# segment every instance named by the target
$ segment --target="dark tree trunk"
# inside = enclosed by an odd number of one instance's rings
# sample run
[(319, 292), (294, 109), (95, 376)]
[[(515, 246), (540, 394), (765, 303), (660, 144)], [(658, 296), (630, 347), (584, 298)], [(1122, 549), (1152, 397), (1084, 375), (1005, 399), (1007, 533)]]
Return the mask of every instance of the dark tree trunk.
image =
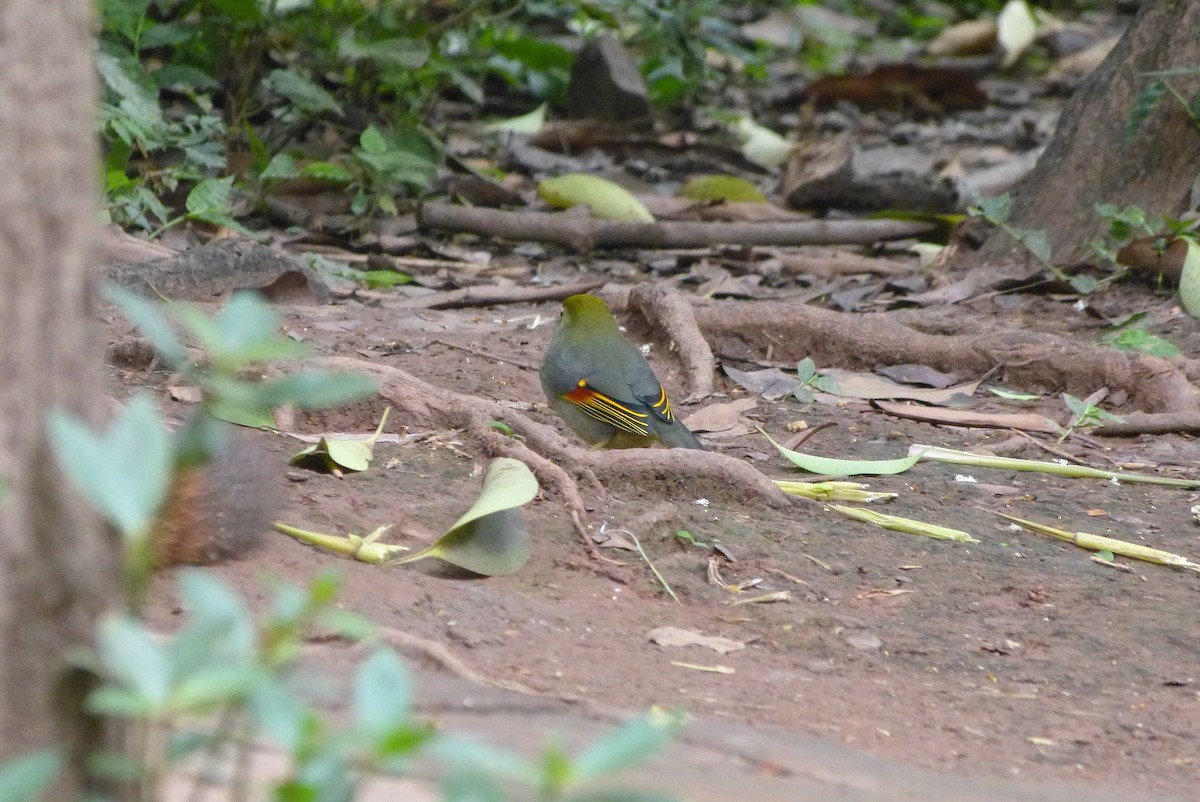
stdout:
[[(1071, 264), (1091, 258), (1090, 243), (1105, 227), (1093, 208), (1097, 202), (1139, 206), (1149, 214), (1177, 217), (1191, 208), (1191, 195), (1200, 165), (1200, 131), (1173, 97), (1165, 93), (1133, 139), (1126, 139), (1125, 128), (1138, 97), (1154, 79), (1143, 76), (1145, 72), (1200, 64), (1200, 0), (1162, 0), (1144, 3), (1136, 19), (1102, 65), (1086, 81), (1065, 108), (1052, 141), (1031, 174), (1014, 189), (1010, 221), (1019, 227), (1049, 231), (1056, 264)], [(951, 268), (1026, 259), (1027, 255), (1003, 231), (992, 232), (980, 250), (950, 259)], [(1200, 87), (1200, 80), (1193, 76), (1178, 76), (1171, 79), (1189, 99)]]
[(67, 663), (69, 650), (92, 642), (96, 618), (119, 599), (119, 545), (65, 483), (47, 446), (44, 421), (51, 408), (86, 413), (100, 398), (99, 348), (90, 307), (88, 270), (96, 213), (92, 4), (87, 0), (2, 0), (0, 6), (0, 280), (0, 480), (4, 485), (0, 502), (0, 761), (48, 746), (65, 749), (71, 761), (49, 799), (75, 800), (85, 783), (81, 756), (94, 731), (81, 708), (88, 681)]

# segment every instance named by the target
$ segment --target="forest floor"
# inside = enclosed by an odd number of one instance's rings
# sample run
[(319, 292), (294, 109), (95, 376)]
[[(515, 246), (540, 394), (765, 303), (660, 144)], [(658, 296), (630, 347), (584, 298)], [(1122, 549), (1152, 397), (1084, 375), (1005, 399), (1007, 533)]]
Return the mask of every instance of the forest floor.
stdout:
[[(364, 236), (338, 189), (291, 198), (311, 216), (267, 221), (262, 232), (277, 251), (312, 255), (342, 268), (331, 304), (279, 304), (286, 331), (319, 354), (404, 371), (444, 393), (428, 400), (375, 397), (332, 412), (296, 414), (279, 425), (296, 433), (372, 432), (389, 402), (395, 407), (369, 470), (338, 477), (289, 467), (287, 459), (304, 445), (282, 433), (246, 432), (278, 460), (279, 521), (338, 535), (392, 525), (391, 541), (419, 548), (442, 533), (475, 499), (488, 458), (511, 449), (541, 453), (542, 494), (524, 508), (533, 543), (531, 560), (515, 574), (481, 578), (432, 560), (386, 569), (331, 555), (271, 531), (251, 555), (213, 568), (260, 607), (268, 598), (264, 576), (300, 583), (333, 566), (344, 576), (341, 605), (376, 622), (423, 669), (502, 686), (583, 716), (661, 706), (698, 716), (682, 745), (713, 760), (685, 783), (688, 759), (674, 764), (680, 787), (702, 800), (695, 778), (713, 776), (708, 798), (719, 798), (722, 745), (747, 797), (788, 799), (789, 792), (752, 794), (790, 773), (820, 782), (850, 766), (877, 767), (873, 795), (855, 796), (834, 777), (824, 794), (791, 790), (790, 799), (1195, 799), (1200, 771), (1200, 574), (1122, 558), (1104, 562), (1071, 544), (1010, 526), (997, 512), (1200, 558), (1199, 493), (1180, 488), (921, 462), (902, 474), (861, 479), (897, 498), (874, 509), (968, 531), (978, 543), (933, 540), (849, 521), (813, 502), (769, 499), (746, 483), (747, 465), (773, 479), (810, 479), (786, 462), (755, 427), (784, 443), (798, 430), (830, 424), (801, 448), (833, 458), (902, 458), (915, 443), (1195, 479), (1200, 443), (1187, 430), (1117, 437), (1085, 425), (1059, 444), (1057, 432), (937, 424), (895, 417), (853, 393), (810, 400), (745, 389), (745, 372), (782, 367), (794, 379), (798, 360), (810, 356), (822, 374), (841, 369), (859, 376), (905, 363), (982, 384), (936, 408), (947, 413), (1022, 413), (1067, 425), (1072, 418), (1060, 393), (1109, 392), (1097, 405), (1116, 415), (1193, 408), (1200, 334), (1169, 289), (1133, 279), (1107, 282), (1108, 268), (1085, 265), (1098, 287), (989, 267), (965, 277), (918, 265), (909, 240), (829, 251), (786, 246), (566, 248), (421, 229), (413, 216), (388, 219)], [(608, 299), (667, 387), (680, 418), (730, 402), (699, 437), (737, 470), (724, 477), (715, 461), (691, 475), (688, 462), (713, 456), (654, 449), (650, 468), (600, 470), (602, 489), (585, 475), (595, 463), (545, 405), (536, 371), (562, 308), (552, 289), (588, 279)], [(855, 161), (915, 168), (937, 207), (947, 177), (966, 176), (998, 193), (993, 167), (1029, 168), (1053, 131), (1067, 93), (1040, 83), (985, 79), (988, 108), (919, 121), (834, 108), (815, 118), (812, 137), (853, 142)], [(682, 148), (666, 135), (661, 146), (549, 153), (522, 141), (505, 147), (504, 171), (525, 203), (537, 204), (532, 177), (569, 171), (615, 174), (641, 196), (657, 196), (656, 216), (692, 213), (666, 196), (694, 173), (737, 172), (767, 190), (788, 223), (807, 219), (781, 207), (780, 170), (756, 170), (731, 149)], [(696, 330), (663, 332), (627, 301), (631, 286), (656, 280), (696, 309)], [(698, 372), (675, 353), (676, 338), (690, 334), (708, 342), (718, 363), (712, 395), (689, 403)], [(176, 421), (185, 405), (171, 399), (169, 371), (112, 363), (110, 376), (119, 388), (150, 387)], [(1115, 325), (1168, 339), (1182, 355), (1148, 358), (1099, 343)], [(461, 398), (482, 399), (517, 440), (449, 420), (440, 408)], [(170, 629), (180, 617), (169, 571), (158, 577), (147, 610), (152, 623)], [(577, 481), (583, 524), (603, 559), (588, 554), (561, 485), (546, 482), (556, 465)], [(369, 291), (349, 276), (362, 267), (406, 271), (413, 284)], [(895, 771), (980, 782), (973, 792), (906, 788)], [(544, 291), (541, 299), (479, 305), (458, 294), (482, 289)], [(699, 634), (703, 645), (659, 645), (650, 634), (666, 626)], [(827, 152), (820, 143), (787, 179), (822, 177)], [(476, 132), (452, 141), (459, 162), (493, 150)], [(313, 649), (340, 672), (356, 648), (334, 640)], [(103, 313), (110, 348), (136, 336), (116, 311)], [(805, 768), (769, 748), (816, 738)], [(787, 75), (772, 83), (779, 107), (793, 107)], [(677, 601), (630, 544), (633, 534)], [(989, 387), (1029, 393), (1025, 401), (990, 393)], [(737, 743), (732, 733), (786, 733)], [(914, 181), (893, 185), (900, 205)], [(448, 309), (422, 303), (441, 293)], [(572, 728), (569, 714), (547, 725)], [(795, 113), (778, 130), (803, 124)], [(529, 713), (530, 731), (547, 723)], [(941, 211), (963, 211), (962, 197)]]
[[(274, 532), (251, 557), (215, 568), (252, 599), (265, 600), (264, 574), (300, 583), (334, 564), (344, 575), (343, 605), (383, 626), (443, 645), (482, 678), (519, 684), (534, 694), (630, 711), (656, 705), (809, 735), (938, 771), (990, 777), (1083, 781), (1190, 797), (1200, 776), (1200, 616), (1200, 576), (1166, 567), (1132, 562), (1128, 573), (1101, 565), (1072, 545), (1009, 527), (989, 510), (1147, 544), (1194, 557), (1200, 554), (1200, 530), (1189, 510), (1198, 496), (1187, 490), (922, 463), (903, 475), (868, 479), (872, 489), (899, 493), (886, 511), (969, 531), (981, 542), (961, 544), (884, 531), (837, 517), (813, 503), (777, 510), (714, 486), (706, 501), (665, 498), (654, 485), (610, 487), (604, 499), (588, 494), (589, 524), (632, 531), (680, 600), (673, 602), (635, 552), (601, 549), (621, 566), (589, 558), (558, 499), (540, 497), (525, 509), (535, 545), (529, 564), (513, 575), (479, 579), (433, 561), (388, 570), (331, 556)], [(558, 304), (412, 313), (351, 304), (286, 307), (286, 325), (321, 353), (354, 356), (393, 348), (400, 352), (374, 359), (410, 371), (438, 387), (512, 404), (536, 420), (563, 429), (541, 402), (535, 366), (551, 334)], [(304, 528), (341, 534), (394, 524), (397, 542), (418, 546), (445, 530), (476, 494), (485, 460), (450, 431), (436, 431), (396, 444), (380, 443), (371, 470), (342, 478), (285, 468), (286, 457), (303, 445), (277, 434), (251, 433), (278, 458), (287, 501), (278, 518)], [(837, 423), (808, 450), (864, 458), (902, 457), (908, 443), (983, 449), (1012, 439), (1009, 432), (942, 427), (890, 418), (860, 402), (802, 405), (791, 397), (758, 405), (748, 416), (781, 440), (789, 422)], [(1195, 466), (1200, 446), (1188, 436), (1107, 439), (1093, 452), (1100, 464)], [(801, 478), (758, 433), (710, 442), (776, 478)], [(371, 432), (385, 405), (376, 401), (297, 421), (298, 430)], [(648, 635), (664, 625), (730, 639), (746, 646), (723, 655), (700, 646), (659, 646)], [(676, 536), (683, 529), (707, 545), (720, 544), (735, 561), (718, 562), (724, 582), (762, 581), (739, 595), (706, 581), (711, 552)], [(160, 581), (149, 614), (165, 627), (177, 615), (168, 575)], [(1014, 325), (1012, 314), (975, 307), (973, 324), (981, 330)], [(1069, 306), (1035, 298), (1027, 312), (1034, 320), (1070, 317)], [(673, 363), (652, 350), (651, 360), (668, 388), (678, 387)], [(126, 382), (165, 386), (168, 373), (121, 373)], [(785, 602), (736, 604), (771, 591), (788, 591)], [(1061, 418), (1061, 402), (1051, 399), (1031, 408)], [(469, 355), (434, 341), (492, 354), (511, 363)], [(1011, 456), (1049, 458), (1029, 442)], [(736, 399), (748, 394), (728, 382), (718, 388)], [(130, 332), (120, 321), (113, 323), (114, 342)], [(404, 432), (405, 419), (396, 415), (387, 430)], [(1097, 325), (1078, 315), (1080, 334)]]

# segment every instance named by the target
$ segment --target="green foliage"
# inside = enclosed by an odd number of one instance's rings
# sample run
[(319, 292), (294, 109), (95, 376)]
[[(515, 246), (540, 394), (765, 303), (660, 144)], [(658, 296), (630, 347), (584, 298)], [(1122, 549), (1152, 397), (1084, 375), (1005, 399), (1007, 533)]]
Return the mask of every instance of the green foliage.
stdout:
[[(252, 381), (242, 377), (244, 369), (271, 361), (299, 357), (305, 350), (298, 344), (278, 334), (278, 322), (273, 311), (253, 293), (236, 294), (214, 320), (189, 305), (171, 304), (165, 314), (154, 304), (128, 292), (114, 289), (111, 294), (183, 380), (200, 388), (203, 402), (185, 421), (179, 433), (171, 438), (154, 403), (144, 396), (136, 395), (102, 435), (94, 432), (81, 420), (57, 410), (48, 415), (48, 432), (55, 455), (66, 476), (121, 533), (126, 545), (126, 578), (135, 607), (140, 600), (154, 565), (153, 526), (177, 468), (207, 462), (220, 446), (225, 433), (221, 420), (257, 425), (273, 425), (270, 408), (289, 402), (303, 409), (344, 403), (372, 390), (374, 384), (358, 375), (302, 372), (267, 381)], [(203, 352), (192, 358), (175, 329), (184, 327)]]
[(1058, 280), (1067, 283), (1080, 294), (1089, 294), (1099, 285), (1095, 278), (1085, 275), (1068, 276), (1052, 262), (1052, 246), (1047, 231), (1043, 229), (1025, 229), (1013, 225), (1008, 221), (1011, 208), (1011, 198), (1007, 192), (999, 196), (981, 200), (969, 208), (970, 215), (981, 217), (1007, 233), (1022, 246)]
[(1200, 78), (1200, 66), (1191, 66), (1141, 73), (1142, 77), (1152, 79), (1139, 95), (1135, 101), (1126, 124), (1125, 135), (1127, 142), (1136, 137), (1146, 119), (1150, 116), (1164, 94), (1169, 94), (1179, 103), (1196, 129), (1200, 132), (1200, 90), (1193, 92), (1190, 97), (1184, 95), (1178, 84), (1180, 78)]
[(1108, 226), (1104, 235), (1096, 238), (1090, 243), (1093, 251), (1112, 264), (1117, 264), (1117, 254), (1121, 247), (1140, 237), (1156, 237), (1152, 247), (1160, 253), (1167, 249), (1178, 236), (1194, 236), (1198, 220), (1189, 215), (1182, 219), (1152, 215), (1134, 204), (1122, 208), (1112, 203), (1097, 203), (1094, 208), (1096, 212)]
[(1062, 397), (1066, 405), (1074, 417), (1057, 440), (1061, 443), (1076, 430), (1082, 428), (1092, 427), (1107, 421), (1118, 423), (1124, 423), (1124, 419), (1103, 410), (1096, 406), (1069, 394), (1063, 392)]
[(0, 766), (0, 798), (8, 802), (36, 802), (48, 788), (62, 765), (62, 756), (56, 751), (44, 750), (17, 758)]
[(828, 377), (820, 375), (816, 369), (815, 363), (810, 357), (806, 357), (797, 364), (797, 377), (801, 383), (792, 392), (793, 398), (802, 403), (811, 403), (814, 399), (813, 391), (832, 392), (836, 391), (836, 383)]
[[(182, 627), (165, 640), (131, 615), (110, 615), (100, 626), (95, 653), (80, 660), (104, 681), (87, 702), (91, 712), (136, 721), (141, 731), (160, 732), (169, 737), (142, 740), (130, 768), (145, 799), (159, 799), (165, 774), (181, 760), (199, 760), (201, 774), (225, 773), (230, 788), (248, 788), (250, 761), (239, 755), (265, 739), (285, 754), (286, 772), (271, 781), (272, 800), (352, 800), (371, 776), (400, 776), (434, 760), (446, 767), (443, 799), (510, 799), (500, 781), (515, 781), (548, 802), (583, 798), (579, 792), (595, 779), (621, 771), (664, 745), (682, 725), (679, 716), (655, 715), (639, 718), (594, 742), (574, 758), (551, 745), (536, 762), (439, 732), (413, 710), (414, 687), (409, 671), (391, 649), (377, 645), (352, 674), (344, 704), (352, 714), (348, 721), (337, 721), (323, 712), (328, 703), (312, 698), (313, 676), (296, 671), (304, 642), (316, 630), (358, 640), (373, 635), (373, 628), (335, 606), (338, 579), (326, 573), (304, 588), (278, 584), (266, 618), (256, 624), (240, 596), (223, 579), (195, 570), (182, 572), (178, 586), (188, 618)], [(55, 767), (48, 755), (0, 769), (0, 788), (23, 789)], [(95, 765), (121, 766), (118, 756), (102, 755)], [(4, 785), (9, 777), (25, 776), (27, 785)], [(622, 795), (621, 799), (667, 799), (636, 794)], [(3, 799), (34, 799), (14, 793)]]

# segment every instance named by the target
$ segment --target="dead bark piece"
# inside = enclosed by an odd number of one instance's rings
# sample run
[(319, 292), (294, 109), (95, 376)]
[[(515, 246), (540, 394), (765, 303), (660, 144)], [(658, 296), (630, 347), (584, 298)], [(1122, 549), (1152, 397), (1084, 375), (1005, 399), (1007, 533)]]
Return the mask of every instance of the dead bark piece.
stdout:
[(933, 223), (883, 220), (828, 220), (775, 223), (662, 222), (650, 223), (611, 222), (574, 214), (535, 212), (514, 212), (426, 202), (419, 211), (419, 224), (425, 228), (467, 232), (506, 240), (552, 242), (580, 251), (613, 247), (653, 247), (676, 248), (722, 245), (810, 245), (865, 244), (922, 235), (937, 228)]
[(248, 240), (223, 240), (185, 251), (169, 258), (135, 264), (122, 264), (109, 267), (105, 275), (112, 283), (148, 297), (162, 296), (176, 300), (212, 301), (236, 290), (257, 289), (270, 299), (295, 303), (326, 303), (330, 295), (328, 286), (310, 267), (297, 258)]
[(695, 310), (700, 329), (721, 354), (773, 350), (771, 359), (789, 361), (811, 356), (820, 364), (837, 364), (850, 369), (872, 369), (878, 364), (917, 363), (965, 376), (981, 375), (1001, 365), (1006, 381), (1019, 387), (1066, 391), (1083, 397), (1099, 385), (1126, 392), (1132, 406), (1153, 413), (1171, 412), (1200, 415), (1200, 392), (1187, 381), (1186, 366), (1161, 358), (1080, 343), (1051, 335), (996, 331), (978, 335), (933, 335), (917, 331), (884, 314), (850, 314), (785, 302), (759, 302), (751, 304), (720, 303)]
[(876, 211), (891, 208), (913, 209), (928, 212), (951, 212), (959, 207), (958, 193), (953, 183), (937, 177), (933, 157), (914, 146), (855, 147), (844, 137), (832, 141), (811, 143), (795, 147), (788, 161), (781, 192), (788, 206), (795, 209), (834, 208)]
[(644, 317), (654, 332), (666, 332), (684, 364), (689, 393), (682, 403), (694, 403), (713, 395), (716, 362), (711, 349), (698, 328), (691, 304), (679, 294), (665, 285), (647, 283), (635, 287), (629, 294), (628, 305)]
[[(548, 491), (562, 499), (570, 509), (584, 514), (581, 492), (571, 474), (597, 480), (603, 485), (618, 486), (644, 493), (691, 501), (702, 497), (739, 503), (756, 499), (772, 507), (787, 507), (794, 502), (767, 477), (748, 464), (723, 454), (685, 449), (631, 449), (616, 451), (599, 451), (573, 446), (553, 430), (497, 402), (472, 396), (463, 395), (428, 384), (397, 368), (345, 357), (325, 357), (308, 363), (311, 367), (362, 373), (380, 380), (378, 394), (396, 408), (396, 420), (418, 428), (461, 428), (490, 456), (509, 456), (526, 462)], [(492, 420), (504, 422), (523, 435), (523, 441), (502, 434), (487, 424)]]
[(158, 242), (143, 240), (128, 233), (116, 225), (109, 225), (102, 230), (99, 243), (100, 257), (104, 264), (138, 263), (172, 257), (177, 253)]
[(384, 301), (384, 307), (395, 309), (445, 309), (518, 303), (536, 303), (542, 301), (561, 300), (575, 294), (589, 292), (603, 285), (606, 281), (602, 279), (594, 279), (566, 285), (544, 286), (540, 287), (480, 285), (395, 301)]

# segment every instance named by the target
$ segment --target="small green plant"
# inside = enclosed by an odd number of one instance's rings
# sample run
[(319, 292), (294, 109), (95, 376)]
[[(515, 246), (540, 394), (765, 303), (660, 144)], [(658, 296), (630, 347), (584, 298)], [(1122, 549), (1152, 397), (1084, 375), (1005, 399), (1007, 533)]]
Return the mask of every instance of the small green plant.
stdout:
[(1132, 140), (1164, 94), (1170, 94), (1180, 105), (1196, 129), (1200, 133), (1200, 91), (1195, 92), (1189, 97), (1185, 96), (1173, 79), (1200, 77), (1200, 66), (1192, 66), (1145, 72), (1141, 74), (1143, 78), (1152, 79), (1135, 101), (1126, 125), (1125, 136), (1127, 141)]
[(1068, 284), (1079, 293), (1086, 294), (1093, 292), (1098, 283), (1094, 278), (1084, 275), (1068, 276), (1052, 262), (1052, 248), (1048, 234), (1045, 229), (1026, 229), (1012, 225), (1009, 221), (1011, 206), (1011, 198), (1008, 192), (995, 197), (981, 200), (969, 208), (970, 215), (981, 217), (990, 223), (1008, 234), (1021, 245), (1058, 280)]
[(686, 530), (679, 530), (675, 532), (675, 537), (676, 537), (692, 546), (707, 549), (711, 548), (708, 544), (698, 540), (693, 534)]
[[(104, 433), (97, 433), (79, 419), (55, 410), (47, 419), (51, 444), (66, 475), (122, 535), (126, 548), (126, 578), (136, 608), (152, 571), (154, 552), (150, 536), (176, 470), (205, 463), (219, 450), (226, 434), (224, 420), (255, 426), (274, 426), (270, 408), (286, 403), (311, 408), (341, 404), (373, 390), (373, 384), (362, 375), (300, 372), (269, 381), (255, 381), (242, 377), (245, 369), (280, 359), (295, 358), (306, 352), (304, 347), (278, 334), (278, 320), (273, 310), (253, 293), (237, 293), (214, 320), (187, 304), (170, 304), (165, 314), (155, 304), (125, 291), (113, 290), (112, 295), (184, 381), (200, 388), (202, 401), (171, 438), (155, 404), (146, 395), (135, 395)], [(189, 352), (175, 330), (181, 325), (201, 347), (199, 352)]]
[(1120, 417), (1107, 412), (1095, 405), (1066, 393), (1062, 393), (1062, 399), (1074, 417), (1059, 437), (1058, 442), (1062, 442), (1078, 429), (1096, 426), (1106, 422), (1124, 423), (1124, 419)]
[(1111, 328), (1102, 335), (1099, 341), (1101, 345), (1109, 345), (1119, 350), (1136, 351), (1153, 356), (1168, 357), (1181, 355), (1180, 349), (1168, 340), (1153, 334), (1138, 324), (1148, 317), (1148, 312), (1142, 311), (1130, 315), (1121, 320), (1114, 322)]
[(806, 357), (797, 364), (797, 377), (801, 383), (792, 392), (793, 398), (802, 403), (811, 403), (814, 399), (813, 391), (832, 392), (836, 391), (836, 383), (831, 379), (821, 375), (817, 372), (814, 361), (810, 357)]
[(1195, 236), (1197, 221), (1193, 216), (1180, 219), (1163, 216), (1152, 216), (1136, 205), (1130, 205), (1123, 208), (1107, 203), (1097, 203), (1094, 210), (1108, 226), (1104, 237), (1093, 240), (1091, 247), (1100, 256), (1113, 264), (1117, 264), (1117, 254), (1121, 247), (1138, 238), (1154, 236), (1153, 249), (1161, 254), (1180, 236)]

